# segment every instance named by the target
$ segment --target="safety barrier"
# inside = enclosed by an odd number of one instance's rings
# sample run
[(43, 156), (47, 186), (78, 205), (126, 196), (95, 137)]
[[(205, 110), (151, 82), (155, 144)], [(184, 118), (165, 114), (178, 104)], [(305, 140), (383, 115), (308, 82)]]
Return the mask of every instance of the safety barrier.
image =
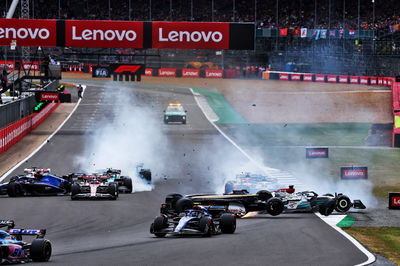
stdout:
[(385, 86), (390, 87), (394, 79), (390, 77), (384, 77), (362, 76), (340, 75), (325, 74), (303, 73), (289, 72), (269, 71), (265, 71), (262, 75), (262, 79), (267, 79), (287, 81), (317, 82), (322, 83), (329, 83), (352, 84), (368, 85), (379, 86)]
[(392, 80), (392, 87), (393, 113), (394, 119), (393, 134), (393, 138), (392, 142), (394, 147), (400, 147), (400, 76), (393, 79)]
[(34, 113), (11, 124), (7, 126), (0, 129), (0, 152), (3, 152), (7, 150), (13, 145), (22, 139), (26, 135), (31, 131), (41, 124), (54, 110), (58, 107), (59, 103), (50, 103), (39, 113)]

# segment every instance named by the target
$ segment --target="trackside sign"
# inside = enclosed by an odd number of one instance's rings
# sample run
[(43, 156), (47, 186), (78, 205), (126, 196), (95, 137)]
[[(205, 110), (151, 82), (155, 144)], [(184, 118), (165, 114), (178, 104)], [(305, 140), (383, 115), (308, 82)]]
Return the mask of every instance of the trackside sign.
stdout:
[(41, 100), (43, 101), (47, 100), (54, 101), (58, 101), (59, 99), (59, 93), (41, 93), (40, 96), (41, 96)]
[(56, 31), (56, 20), (30, 20), (8, 19), (0, 19), (0, 46), (10, 46), (11, 41), (15, 41), (20, 46), (38, 46), (55, 47), (56, 45), (57, 32)]
[(341, 179), (344, 180), (351, 180), (364, 179), (368, 179), (368, 168), (366, 167), (341, 167)]
[(400, 209), (400, 192), (390, 192), (389, 195), (389, 209)]
[(189, 22), (152, 22), (152, 48), (173, 49), (229, 49), (229, 23)]
[(329, 157), (329, 153), (328, 148), (306, 148), (306, 157), (307, 159), (322, 158), (327, 158)]
[(79, 21), (71, 20), (65, 22), (65, 45), (75, 47), (95, 47), (110, 48), (114, 47), (123, 48), (143, 48), (143, 22), (113, 21)]
[(254, 50), (255, 28), (253, 23), (204, 22), (154, 22), (132, 21), (103, 21), (81, 20), (37, 20), (15, 19), (0, 19), (0, 46), (10, 46), (12, 40), (17, 42), (18, 46), (65, 47), (122, 48), (131, 48), (178, 49)]

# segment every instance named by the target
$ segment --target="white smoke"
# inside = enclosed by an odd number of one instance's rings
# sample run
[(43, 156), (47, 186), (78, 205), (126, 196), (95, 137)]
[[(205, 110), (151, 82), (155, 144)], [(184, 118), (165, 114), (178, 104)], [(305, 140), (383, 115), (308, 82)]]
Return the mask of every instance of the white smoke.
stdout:
[(137, 176), (137, 164), (144, 164), (144, 168), (151, 169), (153, 176), (153, 183), (156, 176), (154, 173), (162, 171), (164, 159), (164, 152), (167, 148), (167, 140), (163, 135), (161, 127), (162, 123), (159, 112), (142, 102), (132, 94), (133, 88), (113, 84), (108, 86), (108, 90), (106, 92), (109, 105), (106, 106), (110, 115), (105, 116), (98, 122), (93, 130), (93, 134), (89, 136), (85, 148), (84, 157), (77, 158), (76, 162), (85, 173), (93, 173), (98, 169), (102, 169), (110, 167), (122, 170), (122, 175), (126, 175), (132, 178), (134, 191), (147, 191), (152, 190), (153, 186), (146, 183)]

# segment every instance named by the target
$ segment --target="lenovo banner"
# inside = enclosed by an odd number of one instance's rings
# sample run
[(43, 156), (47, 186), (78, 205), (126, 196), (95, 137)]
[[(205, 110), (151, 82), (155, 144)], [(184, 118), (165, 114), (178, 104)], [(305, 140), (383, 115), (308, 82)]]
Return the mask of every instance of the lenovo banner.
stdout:
[(364, 179), (368, 179), (368, 171), (367, 167), (341, 167), (341, 179), (344, 180), (351, 180)]
[(143, 38), (144, 32), (143, 28), (144, 22), (118, 21), (89, 21), (67, 20), (65, 23), (65, 46), (78, 47), (88, 47), (111, 48), (143, 48)]
[(223, 70), (216, 70), (206, 69), (205, 72), (205, 78), (223, 78)]
[(160, 68), (158, 71), (158, 76), (163, 77), (176, 77), (176, 68)]
[(358, 84), (359, 82), (359, 77), (357, 76), (350, 76), (350, 83), (353, 84)]
[(230, 23), (194, 22), (152, 22), (152, 48), (165, 49), (229, 49), (229, 27)]
[(315, 77), (315, 82), (325, 82), (325, 75), (321, 74), (316, 74)]
[(153, 72), (153, 69), (151, 68), (146, 68), (145, 71), (145, 76), (152, 76)]
[(56, 45), (57, 34), (56, 27), (56, 20), (41, 20), (19, 19), (0, 19), (0, 46), (10, 46), (11, 42), (15, 40), (17, 46), (38, 46), (55, 47)]
[(182, 71), (182, 77), (187, 77), (196, 78), (200, 77), (200, 70), (198, 69), (189, 69), (183, 68)]
[(313, 74), (304, 74), (303, 77), (303, 81), (308, 82), (312, 82), (313, 80)]
[(45, 100), (54, 101), (58, 101), (59, 99), (59, 93), (41, 93), (40, 95), (41, 101), (47, 101)]
[(344, 75), (340, 75), (339, 78), (339, 83), (346, 84), (348, 83), (348, 76)]
[(389, 209), (400, 209), (400, 192), (390, 192), (389, 195)]
[(328, 148), (306, 148), (306, 157), (307, 159), (322, 158), (327, 158), (329, 157), (329, 153)]
[(327, 75), (327, 82), (330, 83), (337, 83), (337, 76), (335, 75)]

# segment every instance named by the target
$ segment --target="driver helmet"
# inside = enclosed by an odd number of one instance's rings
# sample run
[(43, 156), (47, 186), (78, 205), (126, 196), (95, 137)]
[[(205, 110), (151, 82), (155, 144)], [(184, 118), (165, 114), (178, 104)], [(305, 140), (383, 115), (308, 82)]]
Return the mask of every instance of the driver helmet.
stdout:
[(6, 231), (2, 230), (0, 230), (0, 239), (4, 239), (9, 236), (9, 235)]
[(38, 171), (34, 173), (34, 178), (39, 179), (41, 179), (43, 176), (40, 171)]

